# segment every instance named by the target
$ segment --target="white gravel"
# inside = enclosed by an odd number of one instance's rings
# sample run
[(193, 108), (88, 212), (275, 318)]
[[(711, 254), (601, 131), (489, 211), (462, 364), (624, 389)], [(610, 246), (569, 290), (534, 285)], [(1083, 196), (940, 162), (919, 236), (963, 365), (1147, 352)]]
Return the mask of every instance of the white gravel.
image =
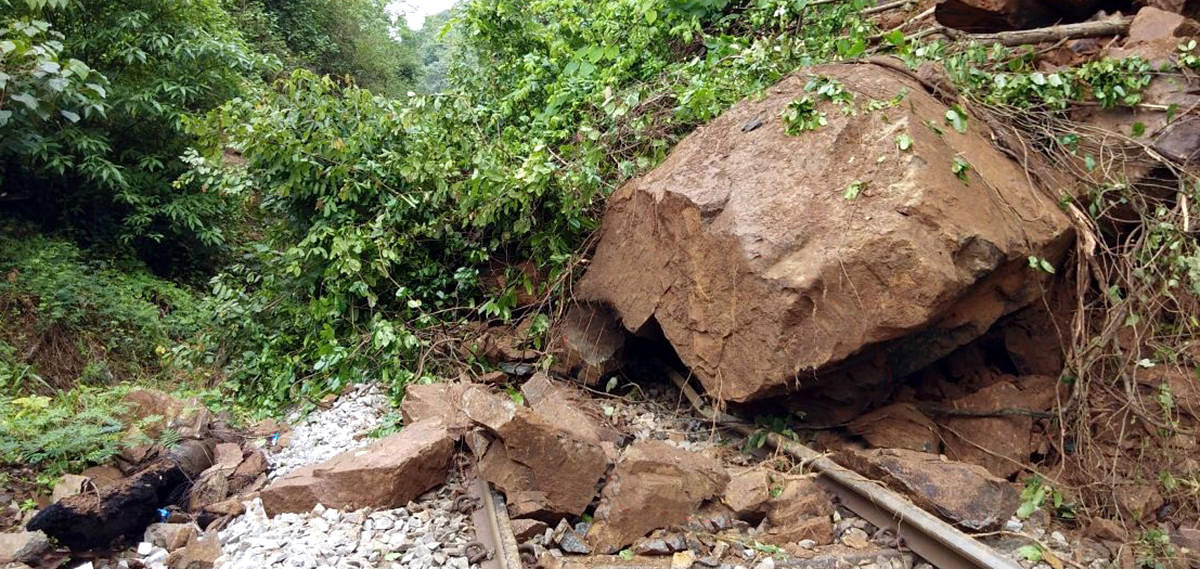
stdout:
[(224, 553), (215, 567), (229, 569), (257, 569), (269, 567), (285, 567), (298, 569), (343, 568), (470, 569), (466, 546), (472, 539), (466, 516), (451, 510), (452, 502), (451, 491), (444, 487), (403, 508), (382, 511), (362, 510), (347, 513), (318, 506), (307, 514), (282, 514), (272, 518), (267, 517), (259, 500), (249, 503), (247, 513), (234, 521), (219, 533)]
[(273, 480), (296, 468), (325, 461), (345, 451), (364, 446), (366, 435), (380, 425), (384, 416), (391, 408), (386, 395), (373, 385), (359, 385), (349, 389), (328, 409), (319, 409), (302, 418), (297, 413), (288, 418), (292, 425), (291, 442), (278, 452), (267, 455), (271, 470), (269, 477)]

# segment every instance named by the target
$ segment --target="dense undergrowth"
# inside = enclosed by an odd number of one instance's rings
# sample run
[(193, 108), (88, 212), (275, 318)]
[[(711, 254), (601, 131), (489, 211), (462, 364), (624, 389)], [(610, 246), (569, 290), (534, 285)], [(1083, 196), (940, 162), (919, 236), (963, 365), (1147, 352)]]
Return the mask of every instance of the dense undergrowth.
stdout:
[[(1195, 46), (1183, 46), (1167, 69), (1137, 58), (1097, 61), (1046, 72), (1032, 50), (907, 38), (879, 31), (861, 15), (863, 0), (820, 4), (770, 0), (475, 0), (461, 4), (440, 33), (421, 32), (420, 51), (380, 42), (375, 0), (335, 8), (328, 2), (108, 0), (105, 10), (59, 0), (30, 3), (6, 21), (0, 52), (4, 80), (0, 124), (0, 199), (15, 222), (0, 227), (0, 372), (2, 427), (20, 445), (0, 447), (0, 461), (13, 461), (72, 421), (81, 421), (91, 445), (66, 446), (50, 461), (60, 469), (94, 460), (112, 450), (105, 422), (79, 409), (112, 409), (106, 396), (64, 387), (167, 380), (217, 387), (228, 402), (261, 412), (277, 412), (364, 379), (383, 380), (400, 396), (406, 383), (437, 376), (447, 334), (466, 321), (509, 318), (536, 309), (516, 304), (519, 288), (547, 299), (564, 292), (609, 192), (657, 163), (681, 137), (743, 97), (752, 97), (799, 67), (884, 53), (898, 55), (911, 66), (938, 63), (963, 100), (953, 108), (952, 128), (1004, 127), (1073, 177), (1076, 187), (1049, 190), (1107, 250), (1081, 251), (1075, 277), (1093, 286), (1087, 313), (1154, 323), (1149, 342), (1093, 350), (1090, 342), (1123, 323), (1074, 324), (1076, 347), (1092, 355), (1074, 360), (1067, 379), (1114, 391), (1129, 365), (1184, 365), (1175, 344), (1198, 326), (1183, 315), (1200, 291), (1200, 254), (1186, 226), (1188, 202), (1142, 198), (1096, 141), (1110, 137), (1073, 126), (1066, 112), (1077, 106), (1132, 107), (1155, 76), (1196, 72)], [(540, 269), (539, 280), (511, 269), (507, 289), (488, 286), (490, 270), (526, 261)], [(1200, 202), (1194, 173), (1175, 172), (1181, 194)], [(1063, 424), (1085, 429), (1089, 406), (1075, 401)], [(1163, 404), (1148, 410), (1170, 435), (1173, 409)], [(795, 105), (796, 117), (814, 115), (828, 100)], [(1120, 134), (1129, 151), (1146, 144), (1132, 132)], [(432, 68), (424, 78), (411, 58), (417, 52)], [(1134, 204), (1138, 218), (1114, 221)], [(362, 35), (340, 33), (359, 20)]]

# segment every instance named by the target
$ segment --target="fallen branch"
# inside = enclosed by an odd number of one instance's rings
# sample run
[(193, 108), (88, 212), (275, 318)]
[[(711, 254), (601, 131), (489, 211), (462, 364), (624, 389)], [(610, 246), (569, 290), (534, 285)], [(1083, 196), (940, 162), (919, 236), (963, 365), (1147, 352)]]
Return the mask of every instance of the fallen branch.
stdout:
[(1060, 25), (1042, 28), (983, 34), (970, 34), (944, 27), (939, 32), (955, 40), (975, 41), (982, 43), (999, 43), (1006, 46), (1015, 46), (1072, 39), (1123, 35), (1127, 33), (1133, 18), (1131, 17), (1116, 19)]
[(882, 12), (901, 7), (911, 3), (914, 0), (896, 0), (894, 1), (883, 4), (862, 10), (862, 15), (869, 15)]

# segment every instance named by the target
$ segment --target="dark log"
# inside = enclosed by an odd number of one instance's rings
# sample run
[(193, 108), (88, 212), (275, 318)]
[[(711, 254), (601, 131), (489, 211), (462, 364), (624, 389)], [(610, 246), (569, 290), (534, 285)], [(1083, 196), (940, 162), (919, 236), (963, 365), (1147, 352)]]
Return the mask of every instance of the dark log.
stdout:
[(127, 543), (139, 541), (147, 526), (161, 520), (159, 509), (179, 502), (194, 479), (212, 464), (212, 443), (203, 441), (185, 441), (160, 458), (114, 486), (97, 492), (87, 492), (65, 498), (41, 511), (31, 519), (27, 526), (30, 531), (42, 531), (74, 551), (106, 550)]

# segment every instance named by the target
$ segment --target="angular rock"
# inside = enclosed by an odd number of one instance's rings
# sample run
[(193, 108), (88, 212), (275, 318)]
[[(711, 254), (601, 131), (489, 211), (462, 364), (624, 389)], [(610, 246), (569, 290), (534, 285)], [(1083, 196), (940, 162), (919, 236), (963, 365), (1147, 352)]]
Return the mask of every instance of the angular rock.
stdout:
[(543, 416), (528, 408), (516, 407), (512, 418), (491, 433), (498, 438), (489, 445), (478, 465), (480, 476), (503, 490), (511, 500), (522, 502), (521, 515), (542, 518), (546, 515), (580, 515), (594, 497), (596, 484), (607, 468), (608, 460), (598, 440), (581, 436), (578, 429), (568, 429), (556, 419)]
[(613, 552), (648, 534), (652, 530), (682, 524), (705, 501), (721, 496), (730, 478), (719, 462), (703, 455), (682, 450), (660, 441), (646, 440), (634, 443), (625, 449), (601, 495), (602, 500), (595, 514), (595, 522), (588, 534), (588, 539), (600, 552)]
[(193, 541), (185, 547), (171, 553), (167, 559), (167, 569), (213, 569), (217, 559), (221, 557), (222, 551), (219, 538), (214, 534), (208, 534)]
[(100, 465), (91, 467), (84, 470), (81, 475), (89, 478), (98, 490), (109, 488), (120, 482), (125, 477), (121, 470), (115, 467), (107, 465)]
[(946, 0), (936, 5), (934, 16), (939, 24), (959, 30), (973, 33), (1002, 31), (1040, 27), (1052, 22), (1055, 18), (1055, 13), (1046, 3), (1039, 0)]
[[(577, 299), (611, 307), (627, 331), (662, 334), (711, 395), (723, 400), (741, 402), (785, 392), (801, 383), (824, 388), (839, 381), (851, 399), (888, 391), (849, 384), (830, 370), (870, 364), (887, 370), (861, 374), (870, 378), (901, 377), (920, 369), (984, 333), (997, 319), (1038, 299), (1047, 276), (1027, 269), (1031, 254), (1058, 263), (1071, 239), (1069, 222), (1054, 201), (1028, 185), (1023, 169), (995, 148), (974, 120), (963, 135), (948, 127), (940, 137), (923, 123), (942, 123), (947, 108), (910, 78), (879, 65), (825, 65), (784, 79), (758, 100), (745, 100), (683, 140), (657, 169), (626, 184), (610, 198), (592, 264), (576, 290)], [(886, 101), (903, 94), (904, 103), (878, 112), (847, 114), (804, 89), (815, 74), (838, 80), (861, 108), (868, 99)], [(791, 100), (814, 97), (829, 124), (796, 136), (786, 134), (780, 116)], [(970, 164), (967, 186), (951, 172), (955, 156)], [(894, 139), (903, 133), (914, 141), (909, 151), (898, 151)], [(865, 188), (853, 201), (842, 197), (851, 186)], [(757, 120), (760, 128), (742, 129)]]
[[(539, 372), (535, 374), (521, 386), (521, 391), (527, 405), (544, 417), (555, 417), (563, 427), (573, 431), (582, 438), (613, 442), (619, 442), (622, 438), (620, 433), (604, 424), (598, 417), (594, 408), (594, 400), (582, 394), (578, 388), (551, 379), (548, 375)], [(594, 413), (589, 415), (588, 410)]]
[(199, 511), (212, 504), (225, 500), (229, 494), (229, 481), (227, 476), (231, 471), (217, 464), (203, 472), (199, 478), (193, 485), (189, 492), (188, 509), (192, 511)]
[(145, 542), (157, 547), (163, 548), (169, 552), (185, 547), (190, 542), (199, 535), (199, 528), (193, 523), (155, 523), (147, 527), (142, 539)]
[(838, 454), (838, 461), (866, 477), (878, 480), (895, 490), (909, 496), (915, 504), (965, 530), (980, 532), (999, 528), (1015, 513), (1019, 503), (1019, 494), (1006, 480), (993, 476), (981, 466), (951, 461), (937, 455), (899, 449), (877, 449), (870, 451), (848, 451)]
[[(984, 466), (996, 476), (1006, 478), (1023, 469), (1020, 465), (1027, 461), (1034, 446), (1030, 436), (1034, 420), (1031, 416), (1014, 415), (990, 417), (946, 417), (942, 422), (943, 428), (942, 439), (945, 444), (945, 454), (951, 459)], [(1035, 412), (1049, 411), (1055, 403), (1055, 387), (1058, 382), (1051, 378), (1042, 376), (1028, 376), (998, 382), (967, 395), (948, 402), (946, 406), (959, 410), (985, 412), (1019, 409)]]
[(65, 474), (60, 479), (53, 489), (51, 497), (51, 502), (56, 502), (64, 498), (84, 492), (90, 482), (89, 478), (81, 475)]
[(365, 448), (346, 452), (323, 463), (298, 469), (277, 480), (262, 490), (261, 497), (266, 512), (271, 515), (286, 512), (307, 512), (318, 504), (343, 510), (355, 510), (363, 508), (391, 508), (400, 507), (443, 482), (454, 452), (454, 438), (443, 424), (437, 421), (423, 421), (406, 426), (402, 431), (374, 442)]
[(1172, 123), (1155, 139), (1154, 148), (1157, 152), (1170, 159), (1189, 167), (1195, 167), (1200, 164), (1200, 118), (1189, 116)]
[(940, 447), (937, 424), (910, 403), (895, 403), (871, 412), (856, 419), (846, 426), (853, 433), (864, 438), (873, 448), (902, 448), (922, 452), (937, 452)]
[(1127, 530), (1119, 523), (1115, 521), (1103, 518), (1093, 518), (1087, 527), (1086, 534), (1090, 537), (1103, 541), (1112, 542), (1123, 544), (1127, 543), (1129, 535)]
[(464, 431), (470, 427), (470, 420), (461, 412), (460, 405), (463, 393), (471, 384), (456, 382), (443, 382), (445, 383), (415, 384), (407, 386), (401, 406), (401, 416), (404, 424), (412, 424), (432, 419), (439, 420), (450, 430), (456, 432)]
[(40, 556), (50, 549), (50, 543), (45, 534), (39, 531), (30, 532), (0, 533), (0, 565), (12, 563), (25, 563), (36, 564)]
[(266, 472), (269, 466), (265, 453), (256, 450), (247, 455), (234, 471), (229, 480), (229, 493), (240, 492), (252, 492), (261, 488), (251, 488), (254, 482)]
[(1134, 484), (1118, 488), (1114, 491), (1118, 508), (1122, 514), (1130, 520), (1139, 521), (1145, 520), (1154, 515), (1158, 508), (1162, 506), (1164, 502), (1162, 495), (1155, 486), (1148, 484)]
[(515, 537), (518, 542), (524, 542), (540, 535), (544, 534), (548, 527), (547, 524), (539, 520), (529, 519), (512, 519), (511, 524), (512, 530)]
[(241, 464), (243, 457), (242, 451), (240, 445), (233, 443), (218, 443), (214, 450), (214, 464), (222, 467), (230, 471), (234, 470)]
[(771, 497), (772, 482), (770, 476), (766, 470), (757, 468), (731, 475), (721, 500), (739, 518), (756, 525), (766, 515), (766, 505)]
[(834, 539), (832, 517), (834, 509), (830, 498), (816, 483), (809, 479), (788, 481), (780, 494), (768, 503), (767, 532), (762, 536), (765, 541), (778, 545), (797, 544), (806, 539), (818, 544), (830, 544)]
[(573, 376), (586, 385), (596, 385), (604, 377), (616, 372), (622, 367), (627, 334), (612, 311), (603, 305), (580, 303), (570, 307), (555, 333), (550, 352), (557, 354), (554, 371)]
[(237, 516), (245, 513), (245, 509), (242, 499), (234, 498), (204, 506), (202, 510), (203, 512), (222, 517), (227, 516)]
[(1110, 50), (1109, 56), (1122, 58), (1136, 56), (1141, 57), (1155, 63), (1160, 63), (1176, 53), (1181, 38), (1200, 35), (1200, 25), (1196, 21), (1182, 15), (1150, 6), (1140, 8), (1131, 23), (1129, 33), (1120, 47)]

